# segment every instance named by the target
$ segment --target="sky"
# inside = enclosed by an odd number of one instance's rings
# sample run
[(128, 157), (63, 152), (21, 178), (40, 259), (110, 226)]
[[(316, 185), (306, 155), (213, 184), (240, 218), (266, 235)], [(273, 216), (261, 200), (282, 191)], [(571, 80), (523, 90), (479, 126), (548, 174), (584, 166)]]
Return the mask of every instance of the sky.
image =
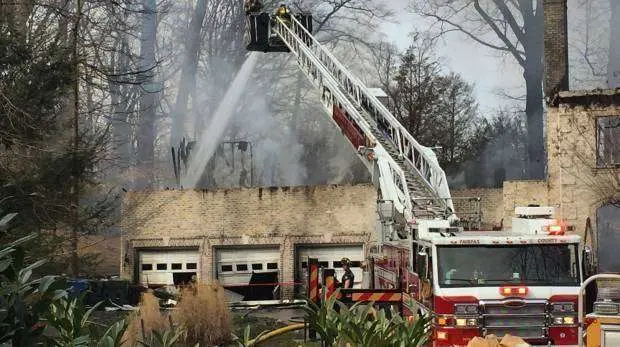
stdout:
[[(465, 80), (474, 85), (475, 93), (480, 105), (481, 113), (491, 113), (503, 104), (512, 102), (498, 94), (498, 90), (502, 89), (514, 96), (519, 96), (524, 94), (522, 70), (511, 57), (498, 55), (498, 52), (487, 48), (459, 33), (450, 33), (439, 42), (437, 47), (440, 60), (446, 69), (460, 74)], [(407, 48), (411, 42), (409, 34), (415, 28), (422, 30), (425, 25), (424, 20), (415, 15), (402, 10), (402, 5), (409, 0), (393, 0), (395, 10), (399, 10), (393, 23), (386, 23), (382, 25), (381, 30), (388, 40), (396, 44), (403, 50)]]

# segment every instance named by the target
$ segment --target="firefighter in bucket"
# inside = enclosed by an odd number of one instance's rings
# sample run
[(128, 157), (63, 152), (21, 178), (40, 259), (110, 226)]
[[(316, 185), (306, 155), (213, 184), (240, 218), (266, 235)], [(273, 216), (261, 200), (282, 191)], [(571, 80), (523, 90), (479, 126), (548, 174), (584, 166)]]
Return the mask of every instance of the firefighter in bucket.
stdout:
[(292, 21), (290, 12), (288, 8), (285, 4), (281, 4), (277, 10), (276, 11), (275, 16), (281, 18), (285, 25), (290, 26)]
[(255, 12), (259, 12), (262, 10), (263, 6), (262, 2), (259, 0), (245, 0), (244, 3), (244, 9), (246, 13), (246, 15)]

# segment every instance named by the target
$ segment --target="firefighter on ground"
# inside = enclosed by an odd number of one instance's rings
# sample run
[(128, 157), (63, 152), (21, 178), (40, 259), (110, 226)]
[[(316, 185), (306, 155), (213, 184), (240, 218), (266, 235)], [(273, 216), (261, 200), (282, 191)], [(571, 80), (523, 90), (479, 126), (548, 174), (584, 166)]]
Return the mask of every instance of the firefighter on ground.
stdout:
[(354, 279), (354, 275), (350, 268), (350, 263), (351, 263), (350, 259), (346, 258), (342, 258), (341, 262), (344, 273), (341, 280), (340, 285), (341, 288), (345, 289), (349, 289), (353, 288)]
[(291, 16), (290, 12), (288, 8), (285, 4), (281, 4), (278, 9), (277, 9), (275, 14), (276, 16), (281, 18), (286, 25), (290, 25), (291, 21)]

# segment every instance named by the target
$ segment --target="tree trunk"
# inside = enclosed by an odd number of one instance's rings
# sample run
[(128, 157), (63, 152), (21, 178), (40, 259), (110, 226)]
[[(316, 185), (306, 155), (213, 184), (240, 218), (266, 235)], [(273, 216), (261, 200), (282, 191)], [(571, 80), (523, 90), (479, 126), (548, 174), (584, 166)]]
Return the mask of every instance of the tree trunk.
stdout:
[(81, 181), (81, 169), (78, 158), (79, 154), (79, 95), (80, 91), (79, 87), (80, 77), (79, 63), (80, 59), (79, 54), (79, 30), (81, 22), (82, 0), (76, 0), (76, 15), (75, 20), (72, 30), (72, 63), (74, 71), (73, 82), (73, 101), (72, 115), (73, 121), (73, 175), (72, 186), (73, 199), (71, 209), (72, 213), (71, 224), (72, 224), (70, 241), (71, 257), (71, 270), (74, 277), (79, 276), (78, 242), (79, 216), (80, 189)]
[(196, 86), (196, 81), (195, 76), (197, 72), (201, 42), (201, 31), (206, 11), (206, 0), (198, 0), (195, 7), (193, 16), (191, 21), (186, 43), (187, 50), (184, 59), (176, 102), (172, 114), (171, 146), (177, 145), (183, 136), (185, 129), (187, 106), (190, 95), (190, 91), (194, 90)]
[(607, 73), (608, 85), (609, 88), (616, 88), (620, 87), (620, 2), (617, 0), (609, 0), (611, 9), (610, 28), (609, 35), (610, 39), (609, 44), (609, 56)]
[[(109, 90), (112, 106), (113, 104), (112, 127), (112, 143), (114, 152), (118, 163), (120, 163), (118, 169), (123, 170), (134, 165), (132, 146), (132, 129), (129, 117), (130, 112), (129, 100), (133, 86), (125, 85), (121, 83), (109, 83)], [(119, 51), (112, 56), (111, 64), (117, 73), (123, 73), (131, 70), (129, 55), (130, 54), (127, 40), (123, 37), (116, 46)]]
[(157, 29), (156, 6), (156, 0), (143, 0), (143, 12), (140, 55), (141, 87), (141, 93), (139, 115), (138, 144), (138, 150), (137, 165), (139, 173), (136, 183), (136, 188), (143, 188), (150, 187), (154, 182), (154, 143), (156, 132), (156, 115), (158, 87), (155, 86), (154, 79), (156, 62), (155, 57), (156, 33)]
[(546, 155), (544, 144), (543, 104), (542, 75), (542, 64), (537, 64), (537, 61), (532, 61), (528, 60), (529, 71), (524, 72), (526, 83), (526, 92), (527, 98), (526, 102), (527, 132), (528, 173), (528, 179), (544, 179)]
[(525, 52), (524, 77), (526, 84), (526, 107), (525, 111), (527, 120), (527, 153), (528, 157), (527, 178), (532, 179), (545, 179), (546, 155), (544, 143), (543, 104), (543, 88), (544, 66), (543, 53), (544, 55), (544, 38), (542, 34), (544, 26), (544, 17), (542, 11), (542, 2), (539, 1), (535, 12), (525, 18), (525, 40), (524, 44)]

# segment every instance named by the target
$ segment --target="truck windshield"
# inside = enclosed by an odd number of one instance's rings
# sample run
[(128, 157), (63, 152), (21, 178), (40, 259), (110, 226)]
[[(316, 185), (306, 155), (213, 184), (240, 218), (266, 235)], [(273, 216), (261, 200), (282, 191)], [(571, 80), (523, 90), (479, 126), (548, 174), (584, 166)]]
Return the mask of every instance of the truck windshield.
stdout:
[(447, 287), (497, 286), (508, 283), (522, 284), (532, 286), (579, 286), (580, 280), (576, 244), (551, 245), (547, 244), (525, 244), (527, 245), (437, 246), (439, 286)]

